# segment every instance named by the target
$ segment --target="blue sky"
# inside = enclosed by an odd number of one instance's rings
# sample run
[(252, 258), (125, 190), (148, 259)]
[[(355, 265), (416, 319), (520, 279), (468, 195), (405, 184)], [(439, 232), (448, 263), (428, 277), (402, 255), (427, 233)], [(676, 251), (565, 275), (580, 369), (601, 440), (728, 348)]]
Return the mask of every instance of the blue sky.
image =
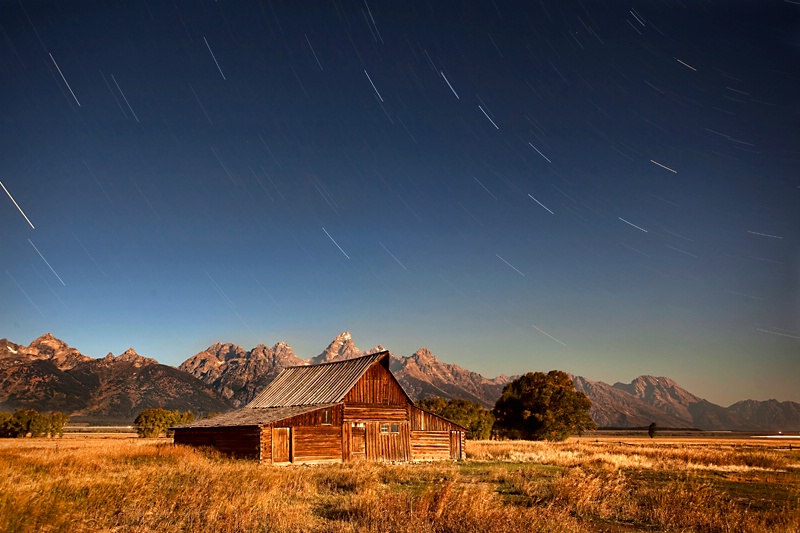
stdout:
[(400, 356), (427, 345), (438, 358), (490, 376), (556, 368), (611, 383), (644, 374), (667, 375), (700, 396), (725, 405), (745, 398), (800, 401), (800, 239), (798, 7), (790, 2), (544, 2), (522, 6), (517, 2), (384, 2), (166, 2), (62, 3), (26, 1), (1, 5), (0, 179), (7, 190), (0, 194), (1, 336), (24, 345), (47, 331), (95, 358), (131, 347), (173, 366), (217, 341), (251, 346), (287, 341), (302, 358), (318, 354), (336, 334), (349, 329), (362, 350), (380, 343)]

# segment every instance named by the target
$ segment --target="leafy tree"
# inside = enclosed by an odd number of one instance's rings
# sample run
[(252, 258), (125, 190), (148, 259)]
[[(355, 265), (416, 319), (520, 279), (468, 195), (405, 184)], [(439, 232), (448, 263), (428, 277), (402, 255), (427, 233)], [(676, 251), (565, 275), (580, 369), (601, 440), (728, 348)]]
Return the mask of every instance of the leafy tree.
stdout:
[(649, 425), (648, 430), (648, 434), (650, 438), (654, 438), (657, 428), (656, 424), (657, 423), (653, 422)]
[(55, 437), (62, 437), (64, 433), (64, 429), (65, 425), (69, 422), (70, 417), (64, 413), (58, 412), (54, 412), (50, 414), (49, 421), (49, 432), (50, 436)]
[(0, 438), (16, 438), (19, 431), (15, 423), (14, 414), (10, 412), (0, 412)]
[(177, 425), (190, 422), (194, 420), (194, 414), (190, 412), (181, 413), (177, 410), (172, 411), (161, 408), (151, 408), (143, 411), (137, 416), (134, 422), (139, 436), (146, 438), (156, 438), (162, 433), (166, 433), (166, 436), (171, 436), (172, 432), (168, 428)]
[(7, 438), (23, 438), (30, 434), (33, 438), (50, 436), (63, 435), (63, 431), (64, 425), (68, 422), (69, 417), (61, 413), (44, 414), (32, 409), (21, 409), (14, 413), (4, 412), (0, 413), (0, 437)]
[(462, 399), (446, 399), (439, 397), (421, 399), (417, 402), (417, 406), (452, 421), (469, 429), (468, 438), (477, 440), (490, 438), (494, 417), (490, 410), (477, 403)]
[(574, 433), (582, 434), (585, 430), (597, 428), (588, 412), (592, 403), (584, 393), (576, 391), (569, 375), (562, 371), (554, 370), (546, 374), (540, 372), (528, 373), (507, 384), (492, 413), (496, 416), (495, 428), (500, 436), (511, 438), (558, 441), (564, 440)]
[(28, 422), (28, 431), (31, 435), (32, 438), (37, 438), (49, 436), (50, 424), (50, 417), (35, 410), (30, 410)]

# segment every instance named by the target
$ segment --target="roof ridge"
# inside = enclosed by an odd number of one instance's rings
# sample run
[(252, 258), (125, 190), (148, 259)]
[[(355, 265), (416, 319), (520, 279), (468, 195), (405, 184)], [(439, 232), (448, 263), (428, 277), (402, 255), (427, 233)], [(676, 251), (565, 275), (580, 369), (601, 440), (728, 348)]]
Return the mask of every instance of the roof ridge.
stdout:
[(307, 364), (295, 365), (284, 367), (284, 369), (299, 368), (321, 367), (321, 366), (341, 364), (356, 360), (367, 358), (369, 357), (382, 356), (385, 354), (390, 354), (389, 350), (383, 350), (383, 351), (346, 359), (339, 360), (313, 364)]
[(256, 408), (298, 406), (306, 406), (341, 402), (356, 383), (373, 365), (382, 363), (390, 357), (388, 350), (359, 357), (314, 365), (301, 365), (284, 368), (272, 382), (244, 407), (249, 408)]

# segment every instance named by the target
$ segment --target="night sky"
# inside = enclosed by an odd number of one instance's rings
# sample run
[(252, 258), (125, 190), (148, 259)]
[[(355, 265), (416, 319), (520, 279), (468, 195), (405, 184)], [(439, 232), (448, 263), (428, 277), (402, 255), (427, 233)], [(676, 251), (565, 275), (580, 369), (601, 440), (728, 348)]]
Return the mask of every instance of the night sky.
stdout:
[(305, 1), (43, 2), (22, 0), (0, 4), (0, 244), (0, 336), (24, 345), (48, 331), (93, 358), (133, 346), (139, 353), (174, 366), (217, 341), (252, 347), (286, 340), (302, 358), (316, 355), (339, 333), (348, 329), (362, 350), (380, 343), (400, 356), (427, 345), (438, 358), (490, 376), (556, 368), (611, 383), (647, 374), (668, 376), (699, 396), (724, 405), (746, 398), (800, 400), (800, 3), (788, 0), (536, 1)]

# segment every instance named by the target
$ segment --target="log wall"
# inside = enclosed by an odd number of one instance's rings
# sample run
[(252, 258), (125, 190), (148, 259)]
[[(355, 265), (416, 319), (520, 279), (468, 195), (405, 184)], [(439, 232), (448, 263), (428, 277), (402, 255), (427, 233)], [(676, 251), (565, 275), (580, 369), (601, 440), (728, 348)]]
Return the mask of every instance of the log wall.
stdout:
[(320, 426), (318, 427), (300, 427), (292, 428), (292, 461), (296, 463), (311, 462), (342, 462), (342, 426)]
[(224, 454), (239, 458), (260, 459), (261, 453), (261, 431), (259, 427), (244, 426), (240, 427), (185, 428), (176, 428), (173, 441), (177, 444), (182, 444), (200, 447), (206, 446), (215, 448)]
[(411, 456), (413, 460), (442, 460), (451, 458), (451, 432), (449, 431), (412, 431), (410, 436), (411, 452)]
[(352, 422), (382, 421), (403, 422), (408, 422), (408, 413), (405, 406), (359, 405), (352, 405), (345, 404), (344, 407), (343, 419), (345, 424)]

